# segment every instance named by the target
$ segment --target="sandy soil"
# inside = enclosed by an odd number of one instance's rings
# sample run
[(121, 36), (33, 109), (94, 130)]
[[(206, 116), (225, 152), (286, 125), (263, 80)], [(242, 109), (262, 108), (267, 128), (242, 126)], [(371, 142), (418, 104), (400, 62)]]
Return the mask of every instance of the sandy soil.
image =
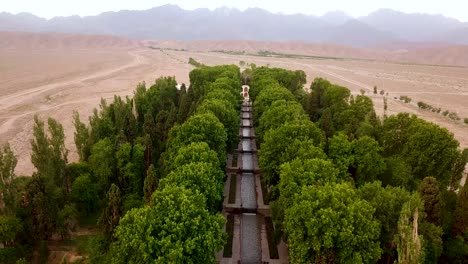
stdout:
[[(208, 65), (229, 64), (238, 64), (240, 60), (259, 65), (268, 65), (292, 69), (302, 69), (308, 74), (308, 87), (315, 77), (320, 76), (350, 88), (355, 93), (359, 93), (360, 89), (365, 89), (374, 101), (377, 112), (383, 115), (383, 96), (371, 94), (374, 84), (388, 92), (388, 115), (403, 111), (416, 114), (449, 129), (460, 142), (462, 147), (468, 147), (468, 126), (461, 123), (454, 122), (440, 115), (419, 110), (415, 104), (405, 104), (392, 98), (407, 95), (412, 97), (414, 102), (421, 100), (432, 105), (457, 112), (461, 118), (468, 117), (468, 68), (458, 67), (430, 66), (389, 63), (364, 60), (337, 60), (287, 59), (232, 55), (209, 52), (164, 51), (149, 49), (133, 42), (111, 37), (88, 37), (84, 39), (71, 35), (54, 35), (52, 39), (36, 34), (31, 40), (22, 35), (14, 41), (0, 41), (0, 143), (10, 142), (19, 160), (16, 172), (20, 175), (29, 175), (35, 170), (30, 161), (30, 141), (32, 137), (33, 115), (37, 114), (42, 118), (52, 117), (57, 119), (64, 125), (66, 136), (66, 146), (70, 150), (69, 161), (77, 161), (73, 137), (72, 114), (74, 110), (78, 111), (84, 121), (92, 112), (93, 108), (97, 107), (101, 98), (111, 99), (115, 93), (122, 96), (131, 95), (137, 84), (143, 81), (150, 85), (159, 76), (175, 76), (179, 83), (188, 83), (188, 73), (194, 68), (187, 64), (188, 58), (192, 57)], [(322, 47), (328, 53), (333, 49)], [(182, 48), (194, 48), (189, 45)]]
[(148, 40), (143, 43), (148, 46), (206, 52), (213, 51), (242, 51), (248, 54), (254, 54), (260, 51), (265, 50), (279, 53), (344, 58), (372, 59), (374, 60), (413, 63), (432, 65), (447, 65), (468, 66), (468, 45), (450, 45), (439, 43), (390, 43), (378, 46), (367, 48), (359, 48), (327, 43), (282, 42), (256, 41), (233, 40), (217, 41), (162, 41)]
[(0, 49), (0, 60), (3, 65), (0, 70), (0, 144), (9, 141), (18, 157), (18, 164), (15, 172), (19, 175), (30, 175), (35, 170), (30, 161), (30, 142), (32, 135), (33, 118), (36, 113), (43, 119), (50, 117), (56, 118), (64, 125), (67, 147), (70, 151), (69, 160), (76, 162), (77, 158), (73, 138), (74, 128), (72, 122), (72, 113), (76, 110), (85, 121), (99, 103), (101, 98), (112, 99), (115, 94), (123, 96), (132, 95), (134, 90), (138, 83), (144, 81), (148, 84), (153, 83), (156, 78), (162, 76), (176, 76), (178, 81), (188, 83), (188, 74), (192, 68), (186, 61), (182, 62), (162, 52), (132, 47), (122, 48), (90, 48), (85, 49), (36, 49)]

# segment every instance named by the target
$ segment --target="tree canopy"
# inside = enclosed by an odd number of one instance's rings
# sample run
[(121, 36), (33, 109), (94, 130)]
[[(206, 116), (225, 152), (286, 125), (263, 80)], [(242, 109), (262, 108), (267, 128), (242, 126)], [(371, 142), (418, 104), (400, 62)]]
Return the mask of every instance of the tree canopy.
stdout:
[(171, 186), (155, 192), (150, 206), (129, 211), (122, 219), (115, 233), (116, 241), (112, 244), (111, 253), (112, 263), (214, 263), (214, 252), (220, 249), (224, 242), (225, 236), (221, 230), (225, 222), (224, 218), (220, 215), (211, 215), (205, 207), (205, 197), (201, 194), (179, 187)]
[(300, 193), (295, 198), (294, 204), (286, 210), (285, 219), (285, 228), (288, 235), (290, 259), (291, 263), (374, 263), (379, 257), (381, 253), (378, 241), (379, 233), (379, 222), (372, 217), (375, 209), (367, 202), (359, 198), (355, 190), (347, 183), (340, 184), (326, 184), (320, 187), (314, 186), (307, 186), (302, 188)]

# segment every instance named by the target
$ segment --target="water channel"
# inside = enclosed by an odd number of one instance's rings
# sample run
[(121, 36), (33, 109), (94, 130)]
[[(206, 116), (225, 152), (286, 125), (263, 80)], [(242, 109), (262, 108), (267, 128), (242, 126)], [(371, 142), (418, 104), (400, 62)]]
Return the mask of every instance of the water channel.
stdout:
[(241, 115), (242, 119), (241, 146), (240, 153), (242, 161), (241, 174), (241, 204), (242, 208), (241, 225), (241, 237), (240, 258), (242, 264), (255, 264), (262, 263), (262, 256), (260, 236), (259, 216), (258, 216), (256, 211), (258, 206), (257, 203), (256, 184), (254, 170), (254, 155), (258, 155), (252, 152), (252, 146), (253, 142), (251, 138), (253, 127), (252, 129), (251, 110), (250, 104), (248, 104), (243, 106), (243, 111)]

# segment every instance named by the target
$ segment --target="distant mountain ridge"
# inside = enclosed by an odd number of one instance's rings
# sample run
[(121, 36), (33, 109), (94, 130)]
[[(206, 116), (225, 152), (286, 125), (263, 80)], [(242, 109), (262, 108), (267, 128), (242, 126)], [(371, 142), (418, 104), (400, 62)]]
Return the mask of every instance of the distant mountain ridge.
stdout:
[(106, 12), (96, 16), (79, 17), (81, 16), (57, 17), (48, 20), (26, 13), (14, 15), (7, 13), (0, 13), (0, 31), (50, 32), (88, 34), (101, 34), (121, 36), (136, 39), (210, 40), (244, 40), (267, 41), (299, 41), (321, 43), (333, 43), (358, 47), (365, 47), (397, 42), (442, 42), (454, 44), (468, 44), (468, 35), (464, 35), (468, 30), (468, 23), (463, 23), (457, 20), (439, 15), (417, 14), (409, 14), (388, 9), (380, 9), (366, 16), (355, 19), (340, 11), (330, 12), (320, 17), (300, 14), (288, 15), (271, 13), (259, 8), (251, 8), (244, 11), (230, 8), (219, 8), (212, 11), (208, 9), (185, 10), (175, 5), (166, 5), (141, 11), (134, 11), (124, 10), (116, 12)]

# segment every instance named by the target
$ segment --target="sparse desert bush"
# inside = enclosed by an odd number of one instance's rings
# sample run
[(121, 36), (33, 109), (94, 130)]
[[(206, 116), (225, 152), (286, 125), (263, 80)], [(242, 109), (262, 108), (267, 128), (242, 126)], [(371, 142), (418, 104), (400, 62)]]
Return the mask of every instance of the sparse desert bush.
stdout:
[(385, 93), (384, 89), (383, 91), (382, 89), (380, 92), (380, 95), (384, 95)]
[(413, 100), (409, 97), (407, 96), (400, 96), (399, 100), (400, 98), (400, 100), (406, 102), (404, 103), (409, 103)]
[(468, 124), (468, 118), (464, 118), (464, 123), (467, 124)]
[(366, 92), (364, 89), (360, 89), (361, 94), (364, 95)]
[(450, 113), (448, 112), (450, 111), (446, 110), (442, 112), (442, 115), (446, 116)]
[(429, 105), (421, 101), (420, 100), (417, 104), (419, 108), (425, 110), (429, 108)]
[(374, 86), (373, 93), (376, 94), (377, 94), (377, 86)]
[(453, 120), (458, 121), (462, 119), (458, 116), (458, 114), (454, 112), (450, 112), (448, 115), (449, 118)]

